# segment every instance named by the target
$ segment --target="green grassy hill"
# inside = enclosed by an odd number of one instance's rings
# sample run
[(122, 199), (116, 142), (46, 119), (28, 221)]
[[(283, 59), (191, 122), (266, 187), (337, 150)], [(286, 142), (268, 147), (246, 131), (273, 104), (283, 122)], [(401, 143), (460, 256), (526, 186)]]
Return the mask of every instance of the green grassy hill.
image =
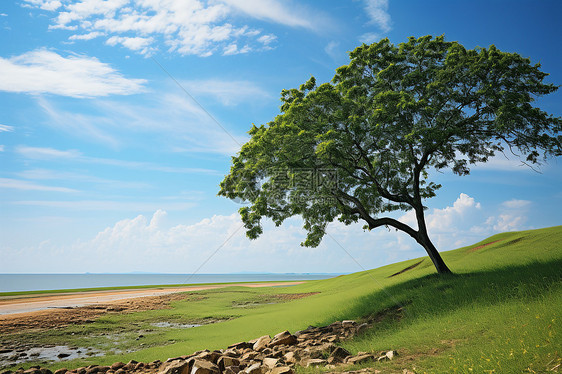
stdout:
[[(126, 360), (149, 361), (187, 354), (197, 350), (223, 348), (233, 343), (288, 329), (293, 331), (305, 328), (309, 325), (325, 325), (339, 319), (358, 319), (374, 315), (380, 322), (363, 336), (343, 344), (350, 351), (378, 351), (394, 349), (400, 353), (396, 360), (379, 365), (379, 369), (400, 373), (406, 368), (418, 373), (493, 372), (499, 373), (546, 372), (562, 363), (562, 338), (560, 334), (560, 311), (562, 307), (562, 226), (537, 230), (498, 234), (474, 245), (442, 253), (444, 260), (455, 274), (448, 276), (438, 276), (428, 258), (415, 259), (371, 270), (291, 287), (255, 289), (238, 287), (198, 292), (196, 300), (176, 302), (173, 309), (103, 317), (91, 324), (52, 331), (41, 336), (34, 335), (35, 341), (82, 346), (96, 346), (110, 351), (115, 340), (107, 339), (106, 335), (118, 333), (120, 350), (134, 350), (128, 354), (110, 355), (64, 364), (67, 368), (92, 363), (100, 364)], [(194, 322), (206, 318), (220, 319), (224, 322), (188, 329), (150, 329), (154, 321)], [(279, 294), (301, 294), (302, 298), (281, 302)], [(135, 338), (139, 331), (145, 331), (142, 345)], [(30, 339), (30, 337), (13, 335), (13, 339)], [(63, 367), (59, 363), (52, 368)]]

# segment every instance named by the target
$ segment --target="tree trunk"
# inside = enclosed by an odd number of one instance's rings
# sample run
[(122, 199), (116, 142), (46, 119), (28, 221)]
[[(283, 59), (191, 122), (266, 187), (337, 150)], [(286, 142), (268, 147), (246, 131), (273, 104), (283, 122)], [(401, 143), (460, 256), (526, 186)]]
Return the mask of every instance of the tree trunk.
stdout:
[(418, 231), (416, 240), (419, 244), (423, 246), (433, 263), (436, 269), (439, 274), (451, 274), (451, 271), (444, 262), (440, 254), (435, 247), (431, 241), (428, 234), (424, 215), (423, 206), (420, 201), (419, 205), (415, 208), (416, 216), (418, 224)]
[(420, 227), (419, 234), (417, 240), (419, 244), (423, 246), (433, 263), (436, 269), (439, 274), (451, 274), (451, 271), (444, 262), (440, 254), (435, 247), (429, 238), (426, 231), (425, 226), (423, 233)]

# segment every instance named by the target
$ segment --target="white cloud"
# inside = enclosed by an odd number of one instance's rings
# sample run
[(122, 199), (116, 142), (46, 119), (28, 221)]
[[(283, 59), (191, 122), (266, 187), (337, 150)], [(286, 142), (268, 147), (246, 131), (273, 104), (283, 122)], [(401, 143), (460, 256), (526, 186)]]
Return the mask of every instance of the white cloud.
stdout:
[(324, 50), (328, 55), (334, 59), (341, 57), (337, 52), (337, 48), (339, 47), (339, 42), (334, 41), (330, 41), (326, 46), (324, 49)]
[(511, 199), (513, 200), (506, 201), (502, 203), (502, 206), (508, 209), (523, 209), (528, 207), (531, 203), (531, 201), (525, 200)]
[[(452, 206), (448, 206), (442, 209), (435, 208), (431, 212), (427, 211), (425, 214), (426, 225), (430, 237), (439, 250), (453, 249), (461, 245), (468, 244), (474, 241), (475, 235), (478, 235), (475, 228), (469, 229), (475, 220), (479, 220), (481, 208), (481, 204), (465, 193), (461, 193)], [(418, 228), (414, 210), (410, 210), (398, 219), (407, 224), (416, 230)]]
[(263, 35), (258, 38), (258, 41), (263, 44), (267, 46), (274, 42), (277, 38), (275, 35), (271, 34), (266, 34), (268, 35)]
[(182, 211), (190, 209), (195, 206), (195, 202), (170, 202), (166, 203), (154, 202), (111, 200), (65, 200), (61, 201), (53, 200), (18, 200), (11, 203), (15, 205), (63, 209), (92, 212), (92, 211), (111, 212), (109, 211), (117, 212), (130, 211), (128, 212), (150, 211), (154, 211), (158, 209), (164, 208), (170, 211)]
[(49, 11), (53, 11), (61, 7), (62, 3), (58, 0), (24, 0), (28, 3), (32, 5), (41, 9)]
[(255, 102), (271, 96), (266, 91), (251, 81), (229, 81), (214, 79), (202, 80), (186, 81), (182, 82), (183, 86), (190, 92), (197, 97), (209, 97), (227, 106), (237, 105), (242, 103)]
[(239, 49), (236, 43), (232, 43), (224, 48), (223, 53), (223, 55), (227, 56), (228, 55), (234, 55), (248, 53), (252, 50), (250, 46), (246, 45), (243, 48)]
[(40, 180), (58, 180), (66, 182), (71, 181), (81, 182), (91, 184), (104, 185), (113, 188), (111, 189), (124, 188), (143, 189), (150, 188), (149, 184), (138, 182), (121, 181), (112, 179), (106, 179), (84, 174), (69, 172), (44, 169), (30, 169), (17, 173), (18, 176), (25, 179)]
[(96, 164), (119, 167), (130, 169), (134, 169), (156, 171), (170, 173), (182, 173), (220, 174), (215, 170), (200, 168), (193, 168), (171, 167), (150, 162), (121, 160), (86, 156), (76, 150), (68, 150), (64, 151), (50, 148), (19, 146), (14, 149), (17, 153), (28, 159), (41, 160), (49, 160), (60, 159), (65, 161), (70, 160), (85, 163)]
[(69, 40), (90, 40), (104, 35), (104, 33), (96, 31), (95, 31), (84, 34), (79, 34), (71, 35), (69, 38)]
[(368, 32), (370, 33), (366, 33), (360, 36), (359, 40), (361, 43), (370, 44), (371, 44), (380, 40), (381, 39), (379, 34), (378, 33)]
[(15, 151), (26, 158), (31, 159), (49, 160), (58, 158), (67, 159), (73, 159), (77, 158), (81, 156), (80, 152), (76, 150), (69, 150), (63, 151), (51, 148), (43, 147), (39, 147), (17, 146)]
[(39, 49), (7, 59), (0, 57), (0, 91), (37, 94), (46, 93), (81, 98), (88, 97), (105, 96), (113, 94), (126, 95), (141, 92), (146, 81), (142, 79), (128, 79), (107, 64), (100, 62), (97, 58), (80, 55), (71, 55), (64, 57), (52, 51), (45, 49)]
[(268, 46), (275, 38), (273, 34), (262, 35), (260, 30), (252, 29), (246, 25), (235, 25), (233, 21), (240, 20), (240, 15), (293, 27), (299, 27), (317, 30), (328, 24), (320, 12), (301, 6), (275, 0), (220, 0), (207, 2), (195, 0), (83, 0), (76, 2), (63, 3), (44, 0), (26, 0), (29, 6), (57, 12), (50, 29), (77, 30), (87, 33), (71, 35), (70, 40), (85, 40), (107, 34), (109, 45), (120, 45), (141, 54), (149, 55), (163, 45), (169, 50), (185, 55), (209, 56), (218, 50), (230, 55), (235, 52), (233, 45), (245, 45), (236, 49), (236, 53), (246, 53), (253, 50), (272, 49)]
[(300, 27), (310, 29), (314, 29), (318, 27), (316, 23), (318, 18), (311, 14), (312, 12), (308, 10), (291, 3), (287, 7), (287, 2), (282, 2), (274, 0), (221, 0), (225, 3), (249, 16), (259, 19), (273, 22), (293, 27)]
[(11, 126), (0, 124), (0, 133), (3, 132), (13, 132), (15, 127)]
[(371, 23), (376, 25), (381, 31), (385, 33), (391, 30), (391, 18), (387, 11), (388, 11), (388, 0), (364, 0), (365, 9)]
[(77, 192), (76, 190), (64, 187), (50, 186), (41, 185), (21, 180), (5, 178), (0, 178), (0, 189), (11, 189), (31, 191), (61, 192), (66, 193)]
[(132, 37), (125, 37), (111, 36), (105, 43), (111, 46), (115, 46), (116, 44), (120, 44), (127, 48), (131, 50), (140, 52), (141, 54), (149, 56), (155, 49), (149, 46), (154, 42), (154, 38)]
[(509, 214), (500, 214), (496, 222), (493, 227), (497, 232), (516, 231), (521, 230), (526, 221), (527, 220), (525, 216), (520, 215), (516, 213)]
[(4, 152), (5, 150), (5, 145), (0, 145), (0, 152)]

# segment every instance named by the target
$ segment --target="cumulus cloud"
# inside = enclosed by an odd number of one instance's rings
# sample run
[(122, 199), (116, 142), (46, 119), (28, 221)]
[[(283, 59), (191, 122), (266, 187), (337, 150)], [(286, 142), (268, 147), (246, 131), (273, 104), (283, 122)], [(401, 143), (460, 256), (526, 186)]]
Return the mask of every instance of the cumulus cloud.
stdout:
[(70, 36), (71, 40), (85, 40), (103, 35), (108, 35), (107, 44), (112, 45), (120, 45), (141, 54), (150, 55), (162, 45), (169, 51), (185, 55), (208, 56), (219, 51), (226, 55), (245, 53), (255, 50), (271, 49), (271, 43), (276, 37), (271, 34), (262, 35), (261, 30), (251, 28), (246, 25), (234, 25), (235, 21), (240, 19), (239, 15), (292, 27), (297, 27), (316, 30), (327, 23), (321, 13), (296, 4), (290, 4), (276, 0), (221, 0), (206, 2), (198, 0), (83, 0), (75, 2), (65, 2), (42, 0), (25, 0), (28, 6), (57, 12), (50, 29), (74, 30), (84, 32)]
[(38, 49), (10, 58), (0, 58), (0, 91), (36, 94), (47, 93), (78, 98), (114, 95), (127, 95), (141, 92), (146, 81), (142, 79), (133, 79), (127, 78), (107, 64), (100, 61), (96, 58), (83, 55), (74, 55), (62, 56), (52, 51), (45, 49)]

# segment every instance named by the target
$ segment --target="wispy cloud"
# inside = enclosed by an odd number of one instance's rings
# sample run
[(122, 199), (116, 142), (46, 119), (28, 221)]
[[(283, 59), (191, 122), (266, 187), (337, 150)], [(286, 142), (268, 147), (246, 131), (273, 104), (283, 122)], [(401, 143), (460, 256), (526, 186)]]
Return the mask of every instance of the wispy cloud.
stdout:
[(187, 90), (197, 97), (209, 97), (227, 106), (237, 105), (241, 103), (255, 102), (270, 97), (269, 93), (251, 81), (229, 81), (214, 79), (206, 80), (183, 81), (182, 84)]
[(149, 55), (163, 47), (169, 51), (185, 55), (209, 56), (219, 51), (226, 55), (271, 49), (272, 34), (263, 35), (262, 31), (243, 24), (235, 25), (244, 17), (236, 17), (240, 15), (295, 28), (303, 28), (318, 31), (329, 24), (321, 11), (311, 9), (292, 2), (273, 0), (221, 0), (205, 2), (198, 0), (155, 0), (151, 1), (133, 0), (113, 0), (109, 1), (87, 0), (76, 2), (66, 2), (43, 0), (25, 0), (25, 6), (56, 12), (50, 28), (81, 32), (70, 36), (69, 40), (87, 40), (104, 35), (109, 38), (105, 41), (110, 45), (120, 45), (141, 54)]
[(28, 159), (41, 160), (49, 160), (58, 159), (62, 161), (70, 161), (111, 166), (131, 169), (157, 171), (168, 173), (173, 173), (190, 174), (192, 173), (220, 175), (218, 171), (210, 169), (198, 168), (192, 168), (174, 167), (141, 161), (135, 161), (121, 160), (106, 158), (91, 157), (83, 155), (81, 152), (74, 150), (59, 150), (51, 148), (32, 147), (24, 146), (18, 146), (15, 150), (18, 154)]
[(0, 189), (10, 189), (30, 191), (60, 192), (65, 193), (70, 193), (79, 192), (76, 190), (64, 187), (52, 186), (41, 185), (29, 182), (29, 181), (15, 179), (5, 178), (0, 178)]
[(15, 127), (11, 126), (0, 124), (0, 133), (3, 132), (13, 132)]
[(74, 55), (62, 56), (52, 51), (45, 49), (38, 49), (10, 58), (0, 58), (0, 91), (36, 94), (46, 93), (81, 98), (114, 95), (129, 95), (143, 91), (146, 81), (142, 79), (131, 79), (127, 78), (107, 64), (100, 61), (96, 58), (83, 55)]
[(360, 36), (360, 41), (367, 44), (370, 44), (380, 39), (382, 35), (389, 32), (392, 28), (392, 23), (390, 15), (388, 12), (388, 0), (363, 0), (364, 8), (369, 20), (367, 24), (369, 26), (374, 26), (377, 28), (377, 32), (370, 31)]
[[(88, 113), (74, 112), (76, 107), (52, 103), (54, 101), (42, 97), (36, 100), (47, 116), (45, 124), (78, 138), (104, 145), (112, 149), (119, 149), (125, 144), (131, 146), (138, 139), (149, 134), (156, 140), (164, 142), (166, 149), (181, 149), (185, 151), (232, 155), (247, 140), (247, 136), (229, 129), (228, 123), (221, 123), (220, 127), (209, 114), (183, 93), (173, 93), (161, 92), (157, 95), (146, 95), (139, 97), (135, 103), (114, 99), (95, 100), (90, 103)], [(232, 82), (215, 80), (185, 82), (185, 86), (198, 97), (210, 97), (214, 102), (226, 105), (238, 105), (244, 101), (255, 103), (269, 97), (259, 86), (247, 81)]]
[(58, 180), (66, 182), (71, 181), (109, 186), (113, 189), (119, 188), (132, 189), (143, 189), (152, 188), (149, 184), (141, 182), (122, 181), (113, 179), (105, 179), (90, 175), (72, 172), (44, 169), (28, 169), (16, 174), (21, 178), (35, 180)]

